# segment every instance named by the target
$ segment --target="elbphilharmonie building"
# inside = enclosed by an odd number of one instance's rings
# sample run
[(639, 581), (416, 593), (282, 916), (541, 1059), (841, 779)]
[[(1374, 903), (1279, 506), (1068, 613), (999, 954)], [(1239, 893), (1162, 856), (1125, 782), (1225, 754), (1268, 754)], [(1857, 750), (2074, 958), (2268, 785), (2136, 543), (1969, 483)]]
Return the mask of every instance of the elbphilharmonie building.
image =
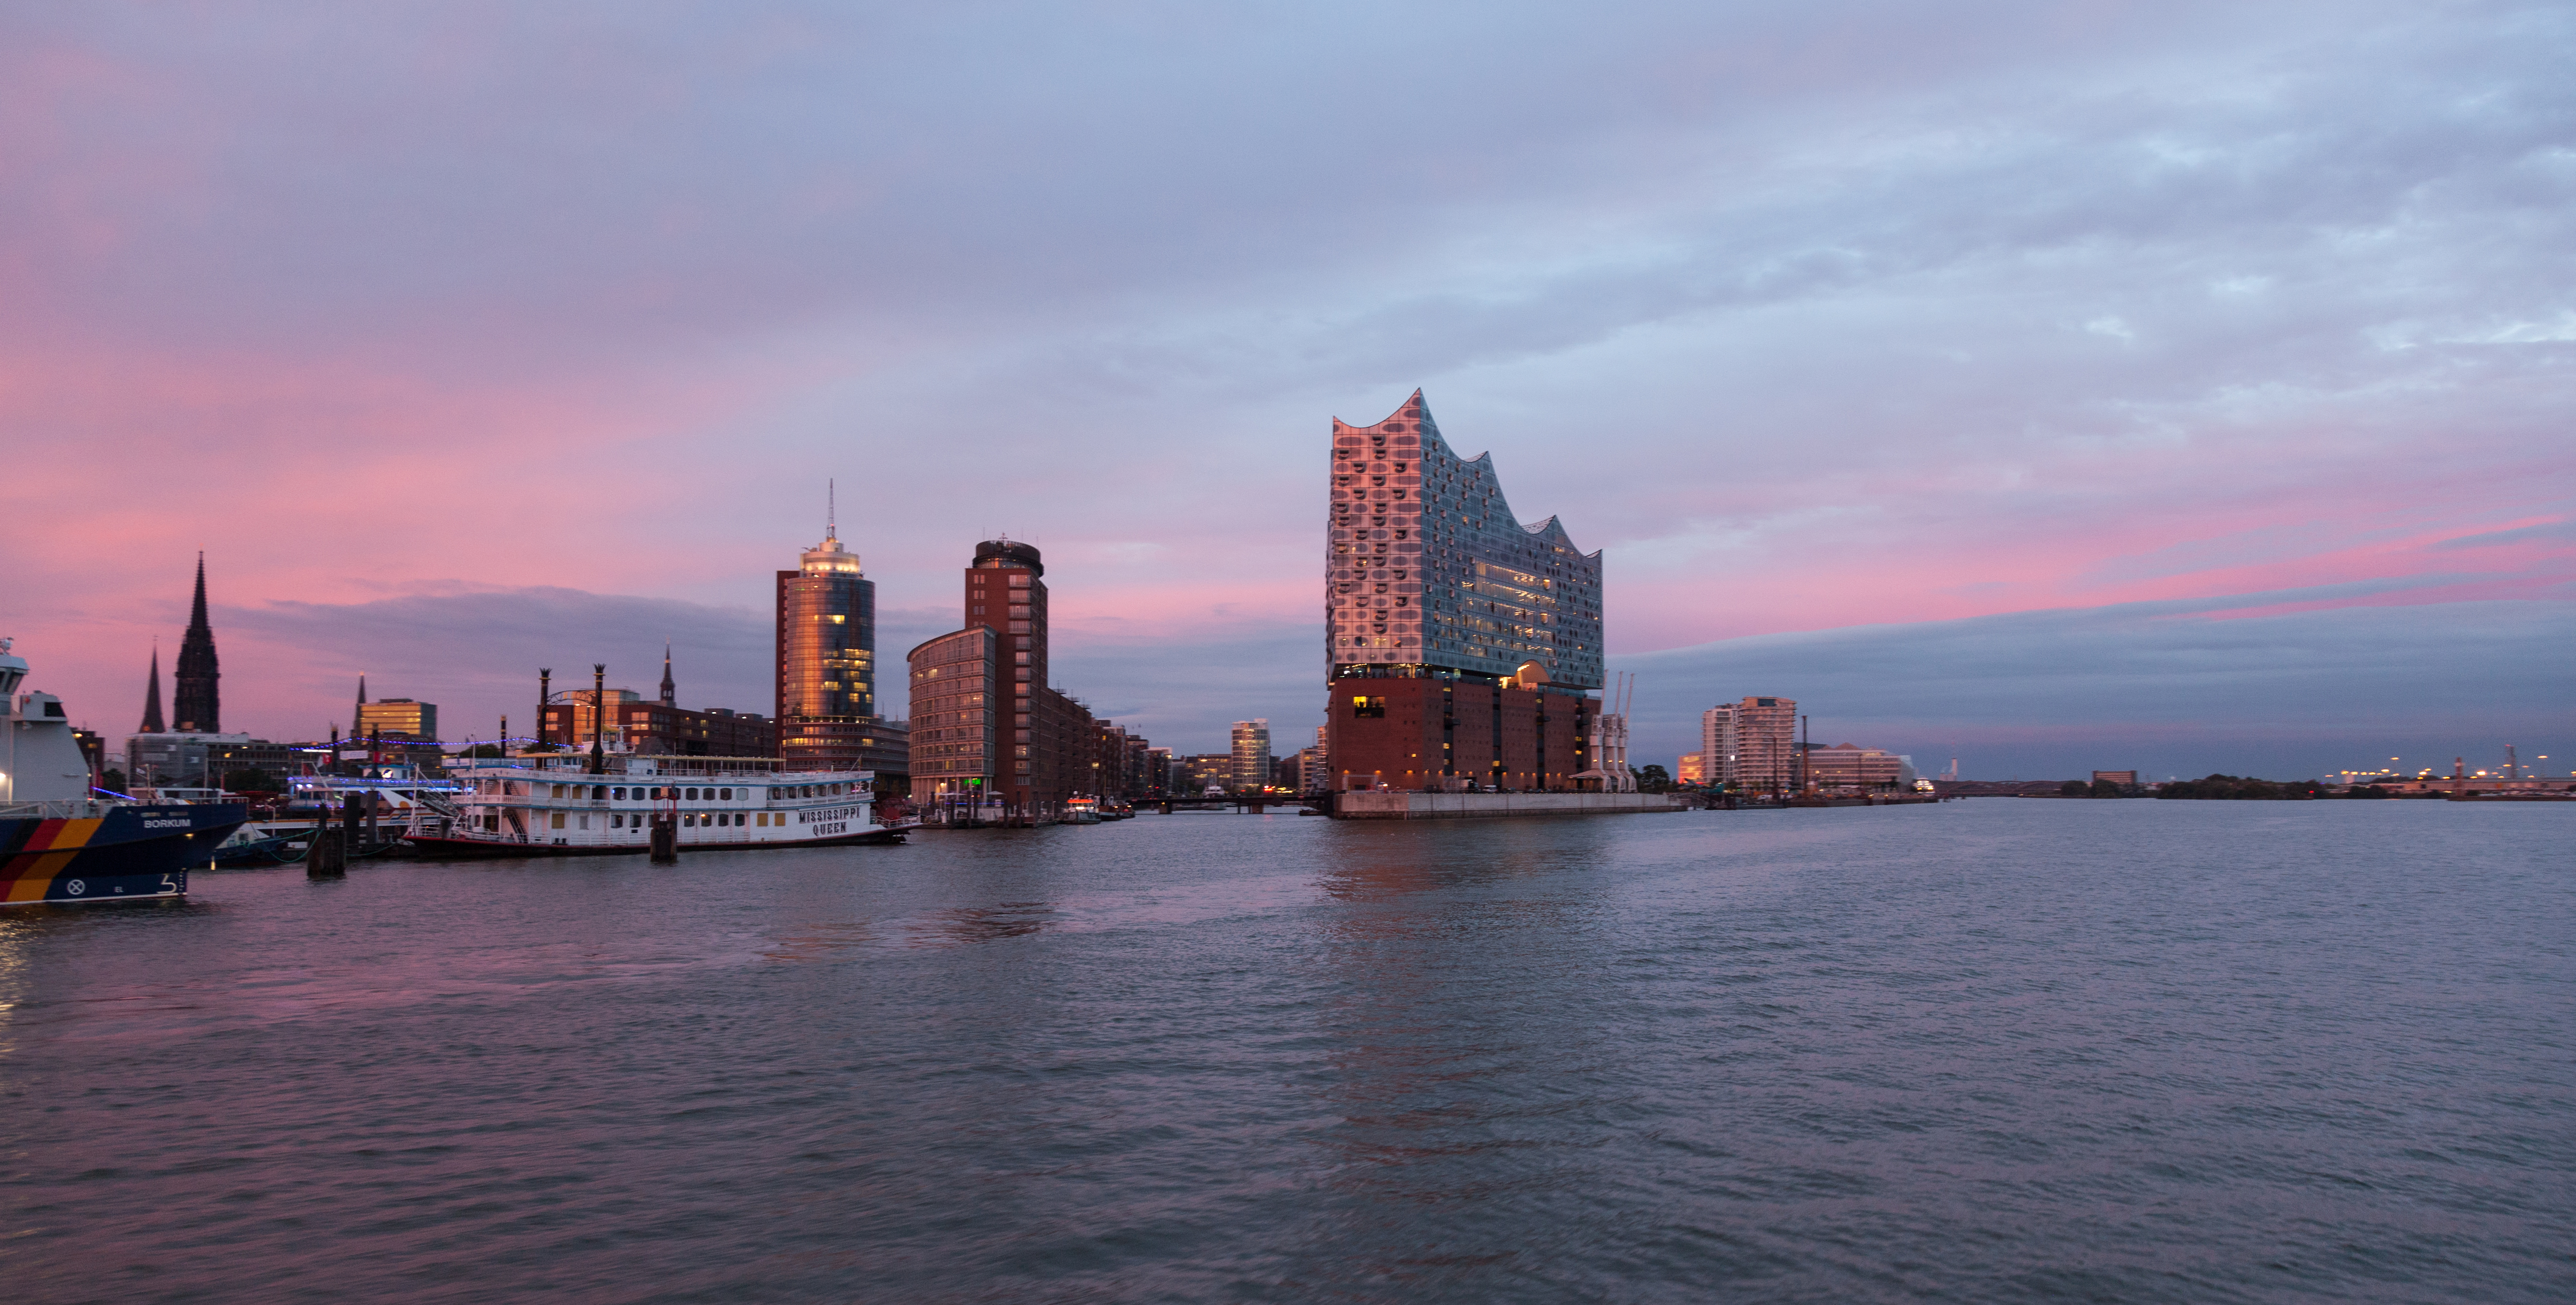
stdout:
[(1328, 671), (1334, 685), (1331, 746), (1336, 770), (1403, 788), (1457, 787), (1464, 783), (1539, 789), (1568, 787), (1586, 768), (1583, 726), (1600, 705), (1587, 694), (1603, 685), (1601, 554), (1581, 552), (1555, 517), (1525, 526), (1512, 514), (1488, 454), (1462, 459), (1446, 444), (1418, 390), (1394, 414), (1371, 426), (1334, 421), (1326, 566)]

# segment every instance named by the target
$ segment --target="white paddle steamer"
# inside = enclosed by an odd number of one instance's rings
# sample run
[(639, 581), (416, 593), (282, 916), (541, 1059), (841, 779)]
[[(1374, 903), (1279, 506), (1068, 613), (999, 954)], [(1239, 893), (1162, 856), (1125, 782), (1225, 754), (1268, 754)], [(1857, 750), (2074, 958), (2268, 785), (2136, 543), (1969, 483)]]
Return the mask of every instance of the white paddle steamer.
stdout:
[(787, 772), (776, 759), (567, 752), (460, 761), (447, 769), (460, 786), (453, 818), (441, 834), (410, 833), (412, 845), (434, 855), (527, 856), (606, 855), (647, 852), (655, 816), (673, 820), (679, 849), (775, 848), (899, 842), (914, 823), (881, 821), (868, 771)]

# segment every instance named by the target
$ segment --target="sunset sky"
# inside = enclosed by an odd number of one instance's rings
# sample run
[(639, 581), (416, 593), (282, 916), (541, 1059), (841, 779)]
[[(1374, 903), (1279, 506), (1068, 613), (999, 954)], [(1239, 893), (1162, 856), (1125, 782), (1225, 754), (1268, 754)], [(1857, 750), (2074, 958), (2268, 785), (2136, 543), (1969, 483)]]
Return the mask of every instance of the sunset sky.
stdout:
[(1801, 698), (1820, 741), (1875, 743), (1992, 779), (2123, 768), (2306, 775), (2353, 765), (2576, 755), (2576, 9), (2532, 2), (1485, 5), (0, 4), (0, 626), (80, 721), (119, 737), (135, 726), (154, 637), (169, 671), (198, 550), (208, 558), (228, 729), (303, 739), (348, 722), (353, 684), (438, 702), (451, 740), (528, 719), (539, 665), (648, 689), (672, 640), (684, 705), (769, 711), (769, 576), (822, 534), (826, 478), (879, 593), (881, 692), (903, 714), (902, 653), (957, 622), (957, 574), (978, 539), (1006, 532), (1046, 551), (1060, 687), (1165, 745), (1216, 750), (1231, 719), (1266, 714), (1284, 752), (1319, 724), (1329, 419), (1376, 422), (1418, 387), (1458, 452), (1491, 451), (1514, 510), (1605, 551), (1612, 667), (1640, 673), (1638, 760), (1672, 764), (1708, 704), (1756, 692)]

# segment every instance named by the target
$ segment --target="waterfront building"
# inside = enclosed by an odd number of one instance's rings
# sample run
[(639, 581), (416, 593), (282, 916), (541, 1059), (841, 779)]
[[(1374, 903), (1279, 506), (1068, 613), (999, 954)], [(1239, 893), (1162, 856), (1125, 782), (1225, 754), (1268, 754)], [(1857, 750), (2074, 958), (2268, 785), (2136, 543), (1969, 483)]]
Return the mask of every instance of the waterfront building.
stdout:
[(1223, 792), (1230, 790), (1234, 774), (1234, 760), (1232, 752), (1188, 755), (1176, 758), (1176, 771), (1180, 782), (1178, 787), (1181, 796), (1203, 796), (1211, 787)]
[(1040, 550), (1003, 538), (979, 543), (962, 579), (963, 629), (925, 642), (907, 655), (916, 763), (912, 771), (912, 799), (927, 810), (948, 794), (978, 789), (1000, 800), (1009, 818), (1051, 821), (1067, 799), (1096, 794), (1098, 744), (1093, 716), (1082, 703), (1049, 686), (1048, 594)]
[(1333, 786), (1330, 764), (1329, 726), (1317, 726), (1314, 743), (1295, 754), (1298, 767), (1296, 790), (1301, 793), (1312, 793), (1330, 790)]
[(1104, 800), (1121, 799), (1132, 801), (1147, 796), (1149, 789), (1149, 741), (1107, 720), (1094, 720), (1091, 726), (1094, 738), (1092, 794)]
[(1675, 778), (1677, 782), (1685, 784), (1706, 784), (1710, 782), (1706, 761), (1706, 753), (1683, 753), (1677, 760)]
[(1735, 771), (1740, 740), (1739, 733), (1738, 708), (1736, 704), (1721, 704), (1703, 713), (1701, 725), (1701, 751), (1704, 782), (1713, 786), (1741, 779)]
[(259, 770), (282, 782), (308, 773), (323, 754), (309, 745), (254, 739), (243, 742), (215, 746), (209, 770), (219, 778), (247, 770)]
[(1126, 736), (1127, 768), (1124, 795), (1132, 801), (1154, 795), (1158, 785), (1157, 759), (1154, 754), (1149, 740), (1142, 735), (1130, 735)]
[(353, 736), (380, 736), (419, 741), (439, 740), (437, 705), (406, 698), (383, 699), (364, 703), (362, 679), (361, 700), (352, 730)]
[(913, 648), (907, 658), (910, 690), (911, 776), (914, 802), (927, 806), (945, 794), (996, 791), (1001, 748), (996, 703), (1000, 698), (1000, 635), (979, 625), (944, 635)]
[(1904, 777), (1904, 764), (1896, 754), (1845, 742), (1828, 747), (1811, 748), (1805, 752), (1808, 781), (1812, 787), (1829, 790), (1894, 788)]
[(2139, 774), (2135, 769), (2116, 771), (2095, 770), (2091, 772), (2092, 781), (2096, 783), (2107, 782), (2126, 787), (2137, 787), (2139, 782)]
[(1236, 792), (1259, 791), (1272, 785), (1274, 773), (1267, 717), (1251, 720), (1234, 722), (1229, 730), (1233, 764), (1229, 787)]
[[(599, 741), (608, 748), (641, 755), (763, 758), (780, 756), (780, 723), (760, 714), (717, 708), (697, 710), (679, 708), (668, 645), (657, 696), (649, 701), (629, 688), (573, 689), (550, 694), (538, 722), (542, 737), (577, 751)], [(877, 741), (864, 733), (852, 742), (854, 752)], [(867, 769), (865, 765), (839, 765), (815, 769)], [(843, 741), (836, 735), (822, 746), (837, 749)], [(608, 733), (600, 735), (603, 698)]]
[(218, 734), (203, 732), (164, 731), (129, 735), (125, 741), (125, 773), (130, 787), (219, 787), (222, 777), (224, 750), (254, 743), (249, 734)]
[[(1732, 742), (1720, 781), (1731, 782), (1750, 792), (1789, 791), (1799, 786), (1799, 753), (1796, 746), (1797, 702), (1790, 698), (1749, 696), (1720, 708), (1732, 732)], [(1708, 728), (1704, 716), (1704, 739)]]
[(217, 654), (208, 616), (203, 553), (199, 553), (191, 618), (175, 667), (172, 718), (176, 733), (220, 734), (219, 674)]
[(1601, 555), (1581, 553), (1556, 518), (1522, 526), (1505, 500), (1489, 455), (1460, 459), (1445, 442), (1418, 390), (1389, 418), (1364, 428), (1333, 420), (1325, 577), (1333, 787), (1561, 789), (1591, 768), (1589, 726), (1601, 706), (1590, 695), (1603, 686)]
[(876, 739), (874, 585), (864, 575), (860, 555), (846, 550), (837, 538), (837, 522), (829, 518), (822, 542), (802, 554), (798, 569), (775, 573), (775, 713), (778, 754), (789, 769), (802, 772), (864, 769), (871, 745), (863, 740)]
[(1175, 794), (1176, 790), (1174, 780), (1175, 759), (1173, 748), (1150, 745), (1146, 750), (1146, 785), (1145, 796), (1158, 798)]

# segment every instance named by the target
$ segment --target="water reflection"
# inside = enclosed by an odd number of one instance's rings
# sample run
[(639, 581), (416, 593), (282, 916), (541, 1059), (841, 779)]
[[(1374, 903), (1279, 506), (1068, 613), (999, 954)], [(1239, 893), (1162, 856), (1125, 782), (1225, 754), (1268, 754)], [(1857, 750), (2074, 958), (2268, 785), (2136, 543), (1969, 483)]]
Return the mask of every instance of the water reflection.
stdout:
[(910, 945), (916, 947), (948, 947), (1003, 940), (1035, 934), (1048, 927), (1056, 913), (1047, 902), (1008, 902), (989, 907), (962, 907), (945, 910), (906, 926)]
[(877, 941), (877, 935), (866, 922), (813, 922), (794, 931), (772, 935), (772, 946), (762, 951), (762, 955), (775, 960), (805, 962), (833, 959), (841, 954), (869, 946)]
[[(1508, 1192), (1553, 1204), (1603, 1181), (1590, 1154), (1608, 1140), (1597, 1121), (1608, 1104), (1599, 1078), (1606, 1047), (1597, 1021), (1588, 1017), (1613, 945), (1597, 884), (1554, 872), (1568, 858), (1599, 857), (1601, 822), (1500, 823), (1471, 827), (1336, 828), (1319, 884), (1327, 903), (1316, 915), (1317, 987), (1331, 996), (1317, 1008), (1313, 1035), (1328, 1050), (1311, 1090), (1337, 1122), (1310, 1137), (1338, 1208), (1315, 1233), (1315, 1271), (1389, 1283), (1547, 1254), (1559, 1234), (1483, 1232), (1468, 1212)], [(1444, 1225), (1441, 1252), (1426, 1256), (1420, 1234), (1425, 1218)]]

